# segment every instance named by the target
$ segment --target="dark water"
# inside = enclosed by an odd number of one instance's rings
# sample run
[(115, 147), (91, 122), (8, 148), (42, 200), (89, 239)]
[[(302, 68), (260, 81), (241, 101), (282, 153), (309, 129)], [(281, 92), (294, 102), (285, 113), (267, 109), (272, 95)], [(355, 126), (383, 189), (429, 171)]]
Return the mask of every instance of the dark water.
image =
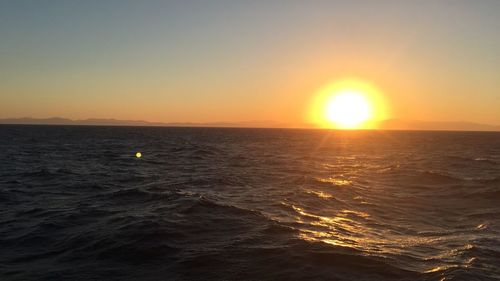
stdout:
[[(19, 126), (0, 126), (0, 280), (500, 280), (500, 133), (456, 132), (345, 132), (311, 130), (81, 127)], [(133, 155), (140, 150), (144, 156), (139, 159)]]

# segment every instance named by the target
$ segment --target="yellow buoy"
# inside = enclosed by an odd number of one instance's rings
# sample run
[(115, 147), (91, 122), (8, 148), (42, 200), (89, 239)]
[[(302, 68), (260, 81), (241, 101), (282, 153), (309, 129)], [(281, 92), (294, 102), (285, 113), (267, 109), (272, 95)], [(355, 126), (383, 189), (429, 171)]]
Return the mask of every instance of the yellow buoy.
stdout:
[(142, 153), (140, 152), (138, 152), (135, 154), (137, 158), (141, 158), (142, 157)]

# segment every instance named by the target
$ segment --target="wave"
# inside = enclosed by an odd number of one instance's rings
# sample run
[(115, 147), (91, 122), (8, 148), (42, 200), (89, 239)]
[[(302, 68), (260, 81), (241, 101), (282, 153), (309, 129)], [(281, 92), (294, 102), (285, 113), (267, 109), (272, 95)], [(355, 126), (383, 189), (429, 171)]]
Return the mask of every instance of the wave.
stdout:
[[(0, 212), (0, 280), (375, 280), (499, 280), (500, 249), (498, 236), (500, 185), (498, 135), (464, 133), (396, 132), (376, 133), (370, 132), (336, 133), (312, 130), (273, 130), (157, 128), (18, 128), (14, 135), (0, 126), (4, 156), (0, 164), (0, 202), (4, 208)], [(142, 159), (132, 157), (136, 151), (143, 151)], [(456, 138), (463, 133), (467, 138)]]

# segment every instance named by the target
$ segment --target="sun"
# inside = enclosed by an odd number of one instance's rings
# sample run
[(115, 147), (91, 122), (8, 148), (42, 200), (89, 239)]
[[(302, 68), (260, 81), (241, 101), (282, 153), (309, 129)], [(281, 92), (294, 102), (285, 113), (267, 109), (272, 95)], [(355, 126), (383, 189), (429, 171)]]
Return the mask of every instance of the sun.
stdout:
[(326, 108), (326, 118), (337, 125), (337, 127), (345, 129), (351, 129), (357, 127), (368, 120), (372, 117), (372, 106), (362, 92), (348, 89), (335, 93), (327, 103)]
[(387, 117), (387, 111), (385, 106), (385, 102), (382, 98), (381, 92), (376, 87), (371, 84), (358, 79), (342, 79), (326, 85), (315, 95), (315, 99), (311, 107), (309, 116), (310, 121), (320, 127), (326, 128), (347, 129), (366, 129), (375, 128), (378, 121)]

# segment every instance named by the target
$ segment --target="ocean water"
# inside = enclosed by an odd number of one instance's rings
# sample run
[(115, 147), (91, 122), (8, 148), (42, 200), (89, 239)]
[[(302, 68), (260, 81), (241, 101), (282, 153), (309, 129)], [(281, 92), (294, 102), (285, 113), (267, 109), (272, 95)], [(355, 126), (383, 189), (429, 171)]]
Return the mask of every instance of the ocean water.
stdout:
[[(462, 132), (330, 131), (323, 130), (109, 127), (32, 126), (0, 126), (0, 280), (500, 280), (500, 133)], [(143, 158), (134, 157), (139, 150)]]

